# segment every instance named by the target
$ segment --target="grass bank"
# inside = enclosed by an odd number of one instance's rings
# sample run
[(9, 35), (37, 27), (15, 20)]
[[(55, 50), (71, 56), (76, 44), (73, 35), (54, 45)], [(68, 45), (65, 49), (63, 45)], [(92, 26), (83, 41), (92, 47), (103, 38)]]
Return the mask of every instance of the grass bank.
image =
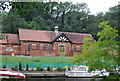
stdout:
[(0, 56), (1, 61), (0, 62), (1, 63), (19, 63), (17, 62), (26, 63), (64, 63), (71, 64), (72, 62), (72, 58), (74, 57), (43, 57), (29, 56)]

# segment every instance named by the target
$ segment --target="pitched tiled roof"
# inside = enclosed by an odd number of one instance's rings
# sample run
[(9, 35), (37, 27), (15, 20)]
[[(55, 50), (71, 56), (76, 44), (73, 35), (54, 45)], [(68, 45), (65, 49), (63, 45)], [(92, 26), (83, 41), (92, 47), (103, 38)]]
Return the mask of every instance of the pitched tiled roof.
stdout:
[(56, 36), (54, 32), (52, 31), (47, 31), (35, 30), (23, 29), (19, 29), (19, 39), (22, 40), (27, 40), (34, 41), (38, 41), (51, 42)]
[(2, 40), (0, 40), (0, 43), (6, 43), (19, 44), (19, 39), (17, 34), (2, 34), (2, 35), (4, 39)]
[(92, 36), (90, 35), (92, 34), (87, 34), (75, 33), (69, 33), (65, 32), (64, 34), (73, 42), (71, 43), (83, 43), (84, 36), (85, 37), (89, 37), (93, 39), (94, 40)]
[(19, 29), (19, 39), (22, 40), (37, 41), (47, 42), (51, 42), (57, 37), (63, 33), (69, 38), (70, 41), (71, 39), (72, 43), (82, 43), (83, 42), (83, 38), (86, 37), (91, 37), (93, 39), (91, 35), (92, 34), (86, 34), (78, 33), (64, 32), (59, 32), (57, 36), (55, 35), (54, 31), (47, 31), (37, 30), (23, 29)]

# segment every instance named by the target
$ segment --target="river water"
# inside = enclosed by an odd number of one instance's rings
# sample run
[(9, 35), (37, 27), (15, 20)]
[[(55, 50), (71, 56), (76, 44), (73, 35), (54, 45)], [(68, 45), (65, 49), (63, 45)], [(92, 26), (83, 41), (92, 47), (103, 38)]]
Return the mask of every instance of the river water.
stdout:
[(4, 79), (0, 80), (1, 81), (120, 81), (118, 80), (102, 80), (102, 78), (97, 78), (94, 80), (91, 78), (64, 78), (66, 77), (62, 78), (64, 77), (60, 78), (61, 77), (57, 78), (34, 78), (20, 79)]

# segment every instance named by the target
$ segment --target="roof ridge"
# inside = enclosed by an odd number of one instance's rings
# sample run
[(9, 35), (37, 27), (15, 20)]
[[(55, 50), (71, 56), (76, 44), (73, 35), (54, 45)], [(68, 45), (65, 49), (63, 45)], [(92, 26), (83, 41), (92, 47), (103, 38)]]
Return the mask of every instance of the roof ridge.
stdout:
[(20, 29), (22, 28), (18, 29), (19, 30), (26, 30), (37, 31), (44, 31), (49, 32), (53, 32), (55, 31), (50, 31), (44, 30), (40, 30), (28, 29)]
[[(80, 34), (91, 35), (91, 34), (82, 33), (74, 32), (65, 32), (59, 31), (59, 33), (66, 33), (71, 34), (69, 33), (76, 34)], [(40, 30), (28, 29), (23, 29), (21, 30), (25, 30), (38, 31), (44, 31), (49, 32), (53, 32), (55, 31), (51, 31), (49, 30), (50, 31), (44, 30)], [(18, 30), (21, 29), (20, 27)]]
[[(85, 35), (90, 35), (85, 33), (76, 33), (76, 32), (61, 32), (61, 33), (68, 33), (68, 34), (72, 33), (72, 34), (85, 34)], [(91, 35), (91, 34), (90, 34)]]

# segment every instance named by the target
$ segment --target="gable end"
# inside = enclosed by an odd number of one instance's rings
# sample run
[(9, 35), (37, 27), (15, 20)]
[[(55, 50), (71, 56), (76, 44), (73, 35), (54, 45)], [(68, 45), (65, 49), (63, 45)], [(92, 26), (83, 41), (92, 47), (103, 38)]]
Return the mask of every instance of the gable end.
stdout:
[(62, 34), (58, 36), (58, 37), (53, 40), (53, 42), (67, 42), (72, 43), (64, 33), (62, 33)]

